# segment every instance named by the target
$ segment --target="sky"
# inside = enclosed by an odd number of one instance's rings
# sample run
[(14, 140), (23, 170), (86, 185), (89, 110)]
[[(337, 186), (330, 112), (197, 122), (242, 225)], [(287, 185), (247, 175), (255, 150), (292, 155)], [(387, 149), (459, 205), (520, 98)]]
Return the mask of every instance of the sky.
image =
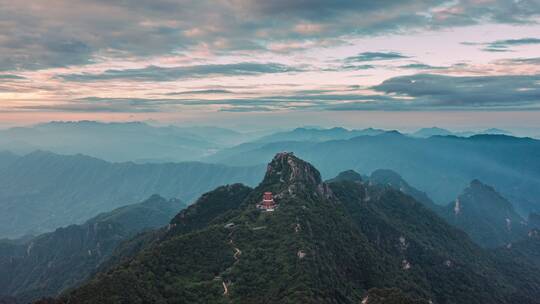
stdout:
[(394, 0), (272, 0), (47, 0), (0, 0), (0, 128), (53, 120), (151, 121), (165, 123), (255, 128), (284, 127), (304, 125), (360, 127), (413, 128), (435, 125), (455, 129), (498, 127), (540, 134), (540, 0), (462, 0), (458, 1)]

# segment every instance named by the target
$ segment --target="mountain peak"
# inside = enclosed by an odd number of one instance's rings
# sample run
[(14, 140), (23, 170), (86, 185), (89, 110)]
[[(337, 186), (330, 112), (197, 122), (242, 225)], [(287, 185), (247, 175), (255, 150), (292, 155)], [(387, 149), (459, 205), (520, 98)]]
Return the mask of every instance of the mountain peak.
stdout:
[(331, 192), (326, 184), (323, 183), (320, 172), (309, 163), (300, 159), (291, 152), (282, 152), (275, 155), (271, 162), (268, 165), (266, 173), (261, 186), (268, 191), (273, 191), (278, 197), (286, 195), (289, 196), (295, 196), (305, 194), (313, 194), (328, 198), (331, 196)]
[(273, 182), (278, 180), (282, 183), (286, 183), (291, 184), (300, 182), (315, 185), (322, 183), (320, 172), (310, 164), (295, 156), (293, 152), (281, 152), (276, 155), (268, 165), (265, 177), (263, 182), (269, 181)]
[(491, 210), (495, 208), (508, 211), (513, 210), (512, 204), (499, 194), (494, 188), (490, 186), (485, 184), (477, 179), (473, 179), (470, 184), (463, 192), (458, 199), (462, 201), (470, 200), (469, 204), (473, 204), (477, 206), (477, 207), (482, 206), (487, 210)]
[(328, 182), (338, 182), (343, 181), (358, 182), (362, 182), (363, 180), (361, 175), (355, 171), (353, 170), (347, 170), (340, 173), (335, 177), (334, 178), (327, 181)]
[(494, 247), (501, 246), (525, 237), (527, 230), (524, 219), (515, 211), (511, 203), (497, 192), (494, 188), (476, 179), (471, 181), (469, 185), (457, 199), (446, 207), (446, 214), (445, 218), (452, 224), (468, 233), (471, 238), (479, 244), (485, 247)]
[(470, 182), (470, 186), (471, 188), (474, 187), (485, 187), (488, 185), (483, 184), (480, 180), (476, 179), (474, 179)]
[(402, 177), (396, 172), (392, 170), (388, 169), (377, 169), (371, 173), (371, 177), (370, 178), (375, 182), (381, 184), (394, 184), (398, 185), (404, 181)]

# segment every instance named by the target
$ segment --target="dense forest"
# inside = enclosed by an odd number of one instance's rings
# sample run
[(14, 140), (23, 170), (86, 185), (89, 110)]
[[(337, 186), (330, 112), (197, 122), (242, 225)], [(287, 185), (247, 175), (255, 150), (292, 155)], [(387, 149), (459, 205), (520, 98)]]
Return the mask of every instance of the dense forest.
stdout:
[[(404, 193), (390, 187), (365, 183), (354, 174), (346, 174), (328, 183), (323, 182), (319, 172), (309, 164), (288, 153), (280, 153), (270, 163), (264, 180), (254, 190), (238, 185), (221, 187), (202, 196), (194, 205), (177, 215), (171, 222), (165, 234), (159, 235), (130, 258), (125, 259), (98, 274), (80, 288), (67, 292), (56, 300), (43, 300), (56, 303), (317, 303), (428, 303), (536, 303), (540, 288), (538, 265), (525, 258), (515, 259), (510, 255), (484, 249), (473, 243), (465, 233), (449, 225), (434, 212)], [(271, 191), (278, 206), (274, 212), (261, 211), (256, 206), (266, 191)]]

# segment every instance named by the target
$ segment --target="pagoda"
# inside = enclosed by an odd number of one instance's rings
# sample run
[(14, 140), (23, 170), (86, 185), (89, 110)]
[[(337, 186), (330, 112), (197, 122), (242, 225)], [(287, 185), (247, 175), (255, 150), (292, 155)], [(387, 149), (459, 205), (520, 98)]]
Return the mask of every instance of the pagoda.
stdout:
[(271, 212), (275, 210), (277, 206), (276, 205), (275, 201), (274, 201), (272, 192), (264, 192), (262, 201), (257, 205), (258, 208), (262, 210)]

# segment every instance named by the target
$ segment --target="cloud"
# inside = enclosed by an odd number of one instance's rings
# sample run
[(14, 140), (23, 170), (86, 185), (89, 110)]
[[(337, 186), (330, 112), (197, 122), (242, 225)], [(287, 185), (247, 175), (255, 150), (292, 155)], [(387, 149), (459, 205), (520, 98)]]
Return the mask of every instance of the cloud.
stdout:
[(146, 112), (177, 112), (189, 108), (195, 108), (201, 110), (231, 112), (246, 112), (307, 110), (328, 111), (406, 111), (459, 110), (540, 110), (540, 75), (466, 76), (453, 76), (429, 74), (418, 74), (391, 78), (371, 88), (363, 88), (343, 86), (327, 89), (293, 90), (277, 94), (245, 97), (232, 92), (227, 93), (231, 98), (220, 98), (218, 93), (214, 99), (201, 99), (190, 96), (186, 98), (119, 98), (89, 97), (77, 99), (50, 105), (29, 105), (17, 108), (21, 110), (75, 112), (114, 112), (123, 113)]
[(38, 105), (20, 106), (15, 109), (21, 110), (47, 112), (65, 112), (72, 113), (70, 112), (93, 113), (145, 113), (160, 112), (159, 110), (150, 108), (129, 106), (124, 105), (120, 104), (105, 104), (101, 105), (83, 104), (59, 103), (60, 104), (42, 105)]
[(364, 70), (373, 69), (376, 67), (373, 65), (367, 64), (359, 65), (348, 64), (341, 66), (338, 70)]
[(523, 38), (521, 39), (516, 39), (500, 40), (489, 43), (484, 49), (485, 51), (494, 52), (505, 52), (510, 51), (510, 47), (515, 46), (527, 45), (540, 44), (540, 39), (536, 38)]
[(516, 45), (525, 45), (536, 44), (540, 44), (540, 39), (538, 38), (523, 38), (521, 39), (516, 39), (500, 40), (493, 42), (490, 43), (491, 46), (506, 47)]
[(191, 66), (169, 67), (150, 66), (143, 68), (135, 69), (113, 70), (108, 70), (99, 74), (84, 73), (80, 74), (68, 74), (58, 75), (59, 78), (69, 81), (80, 82), (120, 79), (143, 81), (171, 81), (181, 79), (201, 78), (205, 77), (228, 76), (242, 76), (294, 72), (301, 71), (300, 68), (285, 65), (277, 63), (261, 63), (243, 62), (245, 63), (221, 64), (195, 65)]
[(364, 62), (371, 61), (392, 60), (408, 58), (410, 57), (401, 54), (397, 52), (365, 52), (358, 54), (358, 55), (345, 58), (346, 63), (347, 62)]
[(404, 76), (387, 79), (379, 85), (373, 87), (374, 90), (397, 96), (410, 98), (409, 103), (410, 107), (439, 108), (482, 109), (490, 109), (507, 108), (516, 109), (537, 108), (540, 104), (540, 75), (509, 76), (476, 76), (458, 77), (442, 75), (424, 74)]
[[(112, 58), (149, 58), (157, 56), (185, 54), (201, 49), (214, 54), (251, 50), (273, 52), (272, 46), (287, 44), (301, 46), (308, 41), (319, 46), (321, 41), (346, 41), (352, 37), (374, 36), (389, 33), (409, 33), (415, 30), (443, 28), (483, 23), (533, 23), (540, 14), (540, 3), (536, 0), (491, 0), (488, 5), (483, 1), (410, 0), (396, 1), (346, 0), (333, 1), (308, 0), (202, 0), (198, 1), (186, 0), (60, 0), (50, 1), (32, 0), (22, 1), (0, 0), (0, 70), (33, 70), (89, 64)], [(303, 47), (292, 47), (287, 52), (304, 51)], [(274, 52), (283, 52), (282, 47)]]
[(532, 58), (518, 58), (506, 59), (505, 62), (508, 62), (512, 64), (523, 64), (540, 65), (540, 57), (534, 57)]
[(59, 102), (55, 104), (39, 105), (29, 105), (16, 107), (20, 110), (35, 111), (68, 112), (108, 113), (135, 113), (158, 112), (164, 111), (163, 106), (171, 101), (155, 99), (133, 98), (111, 98), (87, 97), (64, 102)]
[(219, 94), (219, 95), (224, 94), (233, 94), (234, 92), (229, 90), (223, 89), (207, 89), (203, 90), (196, 90), (177, 92), (172, 92), (165, 94), (169, 96), (182, 95), (194, 95)]
[(434, 66), (420, 63), (414, 63), (410, 64), (399, 66), (399, 68), (403, 69), (422, 70), (433, 70), (446, 69), (447, 67), (438, 66)]
[(25, 79), (27, 78), (18, 75), (10, 74), (0, 74), (0, 80), (20, 80)]
[(267, 112), (274, 111), (276, 110), (269, 107), (257, 106), (232, 106), (234, 107), (224, 108), (220, 109), (221, 112), (238, 112), (242, 113), (247, 112)]
[(491, 42), (484, 43), (468, 42), (463, 42), (462, 45), (480, 45), (484, 46), (483, 50), (489, 52), (508, 52), (512, 51), (511, 47), (516, 46), (531, 45), (540, 44), (540, 38), (521, 38), (519, 39), (513, 39), (499, 40)]

